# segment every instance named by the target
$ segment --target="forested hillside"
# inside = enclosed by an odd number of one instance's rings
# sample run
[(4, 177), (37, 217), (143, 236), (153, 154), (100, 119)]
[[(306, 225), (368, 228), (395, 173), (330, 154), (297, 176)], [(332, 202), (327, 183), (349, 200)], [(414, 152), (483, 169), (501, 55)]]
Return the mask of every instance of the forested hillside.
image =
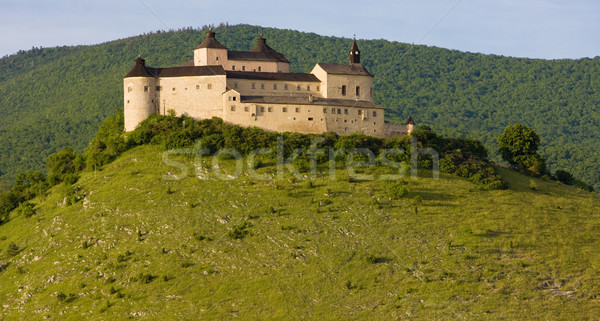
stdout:
[[(497, 148), (496, 138), (509, 123), (521, 122), (535, 129), (542, 139), (541, 154), (548, 159), (551, 170), (566, 169), (595, 186), (600, 188), (600, 167), (595, 160), (600, 157), (600, 111), (595, 107), (600, 106), (600, 58), (591, 59), (550, 61), (512, 58), (468, 53), (424, 46), (416, 46), (382, 40), (359, 41), (363, 62), (375, 76), (376, 103), (388, 108), (388, 120), (405, 121), (410, 115), (420, 124), (430, 125), (440, 133), (453, 136), (468, 136), (483, 141), (494, 156)], [(97, 45), (28, 50), (0, 59), (0, 180), (11, 181), (18, 172), (42, 168), (48, 155), (69, 144), (82, 150), (94, 135), (101, 120), (122, 109), (122, 78), (131, 67), (136, 56), (142, 55), (150, 66), (173, 66), (190, 59), (194, 49), (204, 38), (204, 30), (190, 28), (171, 32), (157, 32)], [(294, 31), (243, 25), (216, 28), (217, 36), (222, 43), (232, 50), (246, 50), (254, 45), (254, 40), (262, 31), (272, 47), (286, 55), (294, 71), (309, 72), (316, 62), (345, 63), (351, 40)]]

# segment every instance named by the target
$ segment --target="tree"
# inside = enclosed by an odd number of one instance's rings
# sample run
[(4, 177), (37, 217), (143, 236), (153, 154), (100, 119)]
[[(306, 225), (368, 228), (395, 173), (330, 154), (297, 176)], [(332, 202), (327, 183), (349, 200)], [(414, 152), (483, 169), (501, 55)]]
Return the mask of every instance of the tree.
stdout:
[(49, 182), (54, 185), (66, 180), (69, 183), (74, 183), (77, 179), (77, 173), (83, 169), (84, 165), (84, 161), (81, 156), (71, 147), (65, 147), (58, 152), (53, 154), (48, 157), (47, 167), (49, 171), (48, 178)]
[(4, 223), (4, 222), (8, 221), (10, 213), (16, 206), (18, 199), (12, 192), (8, 191), (6, 192), (0, 193), (0, 224)]
[(555, 172), (555, 176), (557, 180), (567, 185), (571, 185), (575, 184), (575, 179), (572, 175), (572, 174), (567, 171), (563, 170), (558, 170)]
[(520, 170), (534, 176), (540, 176), (546, 173), (546, 166), (545, 159), (540, 156), (537, 152), (541, 140), (534, 130), (526, 126), (517, 123), (505, 128), (504, 132), (498, 137), (499, 151), (503, 159)]

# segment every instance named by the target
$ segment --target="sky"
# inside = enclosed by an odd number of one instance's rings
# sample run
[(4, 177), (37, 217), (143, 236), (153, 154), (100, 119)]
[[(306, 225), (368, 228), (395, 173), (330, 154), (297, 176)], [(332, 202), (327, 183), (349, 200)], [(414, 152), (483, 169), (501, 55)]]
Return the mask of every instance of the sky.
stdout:
[(48, 47), (68, 45), (95, 44), (132, 36), (152, 31), (202, 26), (227, 22), (231, 25), (240, 23), (311, 32), (328, 36), (351, 37), (355, 35), (359, 39), (382, 39), (475, 52), (508, 56), (551, 59), (593, 57), (600, 56), (600, 43), (597, 36), (600, 32), (600, 0), (444, 0), (344, 1), (220, 0), (214, 1), (192, 0), (104, 0), (100, 1), (78, 0), (0, 0), (0, 57), (36, 47)]

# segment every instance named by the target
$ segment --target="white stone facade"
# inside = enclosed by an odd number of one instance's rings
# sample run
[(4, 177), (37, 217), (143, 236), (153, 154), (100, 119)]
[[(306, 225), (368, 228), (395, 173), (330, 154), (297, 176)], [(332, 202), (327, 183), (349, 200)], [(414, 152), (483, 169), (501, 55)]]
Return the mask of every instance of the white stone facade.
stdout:
[(218, 117), (229, 123), (245, 126), (256, 126), (269, 131), (311, 133), (335, 132), (342, 135), (358, 132), (377, 137), (386, 137), (410, 133), (415, 124), (397, 125), (384, 124), (384, 108), (373, 103), (373, 77), (360, 62), (360, 53), (355, 41), (352, 48), (351, 63), (347, 65), (317, 64), (309, 74), (289, 73), (289, 63), (285, 57), (268, 46), (261, 35), (256, 46), (247, 52), (230, 52), (215, 39), (214, 33), (210, 31), (206, 39), (194, 52), (193, 64), (169, 68), (149, 68), (143, 59), (138, 58), (135, 65), (124, 79), (124, 97), (125, 131), (131, 131), (152, 113), (167, 114), (171, 109), (178, 115), (185, 115), (198, 119)]

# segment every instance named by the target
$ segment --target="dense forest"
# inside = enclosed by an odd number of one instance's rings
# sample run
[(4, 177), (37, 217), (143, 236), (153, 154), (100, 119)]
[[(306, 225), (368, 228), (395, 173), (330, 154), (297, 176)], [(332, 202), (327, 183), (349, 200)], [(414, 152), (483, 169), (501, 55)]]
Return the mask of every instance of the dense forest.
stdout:
[[(592, 184), (597, 190), (600, 186), (600, 167), (595, 160), (600, 157), (600, 111), (595, 107), (600, 106), (600, 58), (550, 61), (468, 53), (432, 47), (411, 45), (383, 40), (359, 40), (363, 63), (375, 76), (375, 101), (388, 109), (386, 116), (390, 121), (403, 122), (411, 115), (419, 125), (428, 125), (443, 135), (465, 137), (481, 140), (489, 150), (491, 157), (499, 161), (496, 139), (507, 125), (520, 122), (534, 129), (541, 137), (540, 154), (546, 158), (551, 172), (563, 169)], [(36, 48), (0, 59), (0, 178), (5, 189), (19, 172), (43, 169), (48, 156), (64, 146), (75, 146), (80, 152), (94, 136), (102, 120), (115, 113), (122, 112), (122, 78), (133, 65), (133, 60), (141, 54), (150, 66), (174, 66), (191, 59), (195, 47), (203, 40), (206, 27), (151, 33), (92, 46)], [(231, 50), (247, 50), (252, 47), (258, 34), (263, 33), (272, 47), (281, 52), (290, 60), (292, 71), (309, 72), (316, 62), (346, 63), (351, 40), (301, 32), (244, 25), (217, 27), (217, 38)]]

